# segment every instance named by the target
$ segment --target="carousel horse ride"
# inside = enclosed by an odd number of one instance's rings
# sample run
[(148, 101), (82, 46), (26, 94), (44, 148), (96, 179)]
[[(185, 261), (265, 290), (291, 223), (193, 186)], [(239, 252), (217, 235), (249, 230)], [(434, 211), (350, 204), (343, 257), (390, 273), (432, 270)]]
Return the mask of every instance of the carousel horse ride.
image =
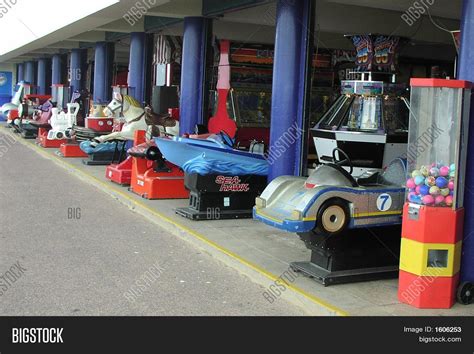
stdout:
[[(168, 179), (179, 177), (183, 178), (182, 172), (174, 166), (170, 165), (167, 169), (156, 169), (161, 160), (156, 160), (153, 155), (143, 153), (148, 147), (152, 146), (156, 149), (152, 138), (159, 136), (169, 136), (178, 135), (179, 131), (179, 123), (177, 117), (173, 117), (168, 114), (157, 114), (152, 111), (151, 107), (147, 106), (143, 111), (145, 124), (147, 131), (143, 129), (135, 129), (134, 138), (135, 146), (129, 150), (130, 153), (127, 159), (120, 163), (115, 163), (108, 166), (106, 170), (106, 178), (121, 185), (131, 185), (131, 190), (136, 193), (148, 199), (175, 198), (185, 198), (187, 193), (184, 189), (183, 183), (176, 188), (171, 185), (166, 188), (156, 186), (160, 184), (157, 180), (161, 179), (161, 175), (156, 175), (157, 172), (164, 173)], [(126, 107), (117, 107), (120, 100), (108, 106), (110, 110), (126, 109)], [(162, 192), (166, 189), (170, 190), (168, 194)]]
[(104, 108), (103, 113), (108, 117), (114, 117), (113, 123), (114, 129), (107, 134), (100, 135), (92, 137), (88, 140), (80, 142), (80, 147), (83, 152), (89, 155), (89, 160), (82, 160), (86, 165), (109, 165), (115, 162), (120, 163), (125, 159), (125, 151), (127, 143), (133, 140), (135, 130), (147, 130), (147, 125), (145, 119), (145, 112), (138, 101), (131, 96), (114, 93), (113, 100)]

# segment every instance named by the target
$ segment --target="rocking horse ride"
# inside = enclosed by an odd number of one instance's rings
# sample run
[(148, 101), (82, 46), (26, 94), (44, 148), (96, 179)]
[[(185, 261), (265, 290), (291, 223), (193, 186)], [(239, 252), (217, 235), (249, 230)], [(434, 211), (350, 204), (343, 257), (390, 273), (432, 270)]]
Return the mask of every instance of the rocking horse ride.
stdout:
[[(99, 146), (105, 142), (113, 140), (120, 140), (124, 145), (124, 140), (135, 140), (136, 144), (147, 142), (146, 135), (150, 139), (154, 137), (165, 135), (177, 135), (179, 132), (179, 126), (178, 121), (173, 118), (168, 114), (155, 114), (148, 105), (144, 110), (136, 100), (129, 96), (115, 93), (114, 98), (105, 111), (110, 115), (119, 113), (123, 118), (125, 122), (120, 132), (115, 132), (107, 136), (100, 137), (89, 143), (91, 145), (100, 141)], [(154, 187), (157, 176), (150, 171), (147, 175), (148, 177), (148, 182), (138, 181), (148, 170), (153, 170), (157, 163), (152, 154), (142, 154), (132, 149), (132, 155), (123, 161), (109, 165), (106, 170), (106, 178), (116, 183), (123, 185), (132, 185), (133, 190), (138, 194), (155, 199), (163, 197), (163, 195), (152, 192), (158, 189)], [(172, 165), (164, 171), (159, 171), (166, 174), (169, 179), (175, 179), (179, 177), (180, 171), (176, 171)], [(182, 196), (185, 192), (183, 182), (178, 193), (174, 193), (168, 198), (177, 198)], [(141, 146), (145, 151), (149, 146)], [(139, 164), (135, 159), (143, 160)], [(169, 189), (161, 187), (160, 190)], [(133, 185), (139, 186), (134, 189)], [(153, 187), (146, 187), (151, 184)], [(150, 160), (146, 161), (147, 156)], [(143, 187), (144, 191), (140, 191)]]
[[(145, 121), (145, 112), (138, 101), (131, 96), (114, 93), (112, 101), (100, 112), (93, 113), (107, 116), (106, 121), (101, 117), (90, 117), (86, 120), (88, 127), (80, 129), (75, 134), (81, 137), (87, 137), (88, 138), (80, 143), (80, 149), (89, 156), (89, 160), (83, 160), (84, 164), (89, 165), (109, 165), (113, 163), (119, 163), (123, 161), (125, 157), (125, 151), (127, 142), (133, 140), (134, 131), (141, 129), (144, 130), (148, 127)], [(113, 128), (105, 134), (99, 130), (108, 130), (109, 126)]]

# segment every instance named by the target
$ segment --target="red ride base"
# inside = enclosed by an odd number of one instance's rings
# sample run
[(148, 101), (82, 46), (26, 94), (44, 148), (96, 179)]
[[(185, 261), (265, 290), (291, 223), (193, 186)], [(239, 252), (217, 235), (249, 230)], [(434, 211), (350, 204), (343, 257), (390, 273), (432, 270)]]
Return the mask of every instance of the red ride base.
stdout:
[(132, 173), (132, 157), (129, 157), (119, 164), (112, 164), (106, 167), (106, 178), (118, 184), (123, 185), (130, 185), (131, 181)]
[(48, 140), (47, 137), (48, 133), (48, 129), (43, 128), (39, 128), (38, 133), (36, 140), (37, 143), (44, 148), (60, 148), (61, 144), (66, 143), (67, 143), (67, 139), (55, 140)]
[(158, 172), (154, 171), (155, 162), (148, 161), (144, 158), (139, 158), (133, 157), (133, 164), (130, 190), (146, 199), (185, 199), (189, 198), (189, 191), (185, 189), (184, 182), (184, 173), (176, 166), (168, 162), (166, 162), (167, 167), (172, 171), (168, 172)]
[(64, 143), (60, 145), (60, 153), (63, 157), (68, 158), (85, 158), (89, 156), (81, 150), (78, 143), (70, 142), (68, 143)]

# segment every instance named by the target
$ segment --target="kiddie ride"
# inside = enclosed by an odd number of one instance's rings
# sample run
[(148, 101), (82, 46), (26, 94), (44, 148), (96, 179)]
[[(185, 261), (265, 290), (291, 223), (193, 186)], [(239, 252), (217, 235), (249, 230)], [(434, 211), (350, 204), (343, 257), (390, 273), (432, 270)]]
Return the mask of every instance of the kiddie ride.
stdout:
[[(58, 155), (66, 158), (87, 157), (87, 155), (80, 149), (79, 144), (76, 138), (76, 131), (79, 127), (83, 127), (86, 121), (89, 104), (90, 95), (87, 91), (83, 90), (84, 91), (75, 91), (72, 96), (71, 102), (78, 105), (77, 110), (73, 119), (69, 121), (70, 126), (66, 128), (64, 132), (64, 136), (66, 137), (67, 141), (60, 143), (59, 151), (57, 153)], [(69, 104), (68, 109), (69, 111)]]
[(22, 82), (18, 83), (17, 88), (16, 86), (16, 91), (10, 102), (3, 104), (1, 108), (2, 114), (7, 117), (7, 127), (12, 127), (13, 121), (19, 117), (18, 111), (19, 107), (22, 103), (25, 95), (32, 94), (33, 86), (29, 84), (22, 81)]
[(229, 117), (227, 109), (227, 100), (230, 90), (229, 41), (221, 41), (221, 51), (219, 67), (219, 78), (217, 84), (217, 111), (215, 117), (211, 117), (208, 124), (208, 134), (189, 136), (191, 137), (155, 138), (156, 145), (167, 160), (183, 169), (185, 173), (185, 186), (190, 192), (188, 207), (176, 209), (177, 214), (193, 220), (207, 220), (251, 217), (255, 198), (265, 188), (268, 171), (268, 163), (262, 154), (254, 153), (238, 149), (234, 140), (237, 130), (236, 122)]
[(80, 143), (74, 147), (77, 154), (89, 158), (82, 160), (85, 165), (109, 165), (117, 161), (120, 163), (125, 157), (125, 152), (126, 146), (123, 139), (114, 139), (115, 133), (120, 133), (126, 121), (123, 116), (123, 110), (121, 111), (121, 107), (114, 97), (128, 97), (128, 87), (119, 85), (121, 86), (112, 86), (114, 99), (109, 106), (98, 102), (91, 103), (91, 113), (85, 120), (85, 126), (78, 126), (73, 129), (76, 139), (76, 143)]
[(14, 128), (16, 132), (20, 133), (23, 138), (35, 138), (38, 132), (38, 128), (29, 124), (31, 120), (37, 118), (37, 109), (41, 109), (41, 105), (45, 103), (50, 97), (46, 95), (36, 95), (34, 86), (24, 82), (20, 82), (17, 87), (16, 93), (15, 94), (10, 102), (3, 105), (1, 109), (2, 113), (7, 116), (8, 127)]
[(99, 103), (95, 103), (91, 101), (90, 104), (90, 114), (84, 118), (84, 126), (77, 125), (73, 127), (72, 132), (73, 140), (61, 145), (61, 152), (64, 157), (85, 157), (83, 163), (87, 165), (105, 165), (110, 164), (113, 159), (114, 154), (109, 151), (102, 152), (96, 151), (92, 148), (84, 150), (81, 145), (84, 142), (89, 142), (98, 137), (103, 135), (107, 135), (114, 131), (119, 130), (122, 124), (118, 123), (113, 116), (108, 117), (104, 112), (106, 106)]
[[(71, 117), (71, 114), (75, 116), (77, 112), (74, 105), (70, 107), (72, 111), (70, 112), (64, 112), (64, 109), (67, 109), (70, 91), (69, 87), (62, 85), (52, 85), (52, 99), (42, 107), (41, 112), (36, 116), (39, 118), (29, 123), (38, 128), (38, 134), (36, 140), (37, 144), (45, 148), (59, 148), (61, 143), (66, 141), (66, 136), (65, 131), (61, 132), (63, 123), (71, 119), (76, 119)], [(57, 134), (49, 133), (51, 129), (57, 129)], [(53, 128), (52, 123), (55, 124), (55, 128)], [(74, 104), (74, 99), (70, 102)]]
[(18, 118), (13, 120), (12, 125), (15, 130), (20, 133), (23, 138), (28, 139), (33, 139), (37, 137), (38, 133), (38, 127), (32, 123), (40, 119), (43, 112), (49, 109), (49, 103), (46, 102), (52, 97), (48, 95), (41, 95), (29, 94), (24, 96), (23, 103), (19, 106), (18, 111)]
[(184, 174), (182, 170), (175, 165), (165, 160), (153, 140), (147, 140), (145, 131), (139, 130), (135, 132), (135, 146), (128, 150), (129, 155), (132, 162), (132, 170), (130, 180), (130, 186), (129, 190), (147, 199), (184, 199), (189, 197), (189, 193), (184, 184)]
[[(146, 170), (143, 170), (144, 165), (140, 164), (140, 171), (132, 171), (137, 168), (134, 164), (135, 158), (141, 158), (146, 159), (147, 154), (143, 155), (141, 153), (143, 147), (156, 146), (152, 141), (145, 138), (147, 134), (150, 138), (154, 136), (166, 135), (173, 136), (179, 134), (179, 118), (174, 109), (170, 109), (170, 114), (157, 114), (152, 111), (151, 107), (147, 106), (144, 110), (145, 114), (144, 118), (148, 130), (145, 135), (141, 129), (139, 135), (134, 134), (134, 147), (140, 144), (145, 144), (137, 148), (140, 153), (134, 157), (130, 155), (122, 162), (118, 163), (113, 163), (106, 168), (106, 178), (118, 184), (125, 186), (130, 185), (132, 181), (132, 175), (136, 176), (144, 174)], [(150, 189), (144, 186), (145, 182), (138, 180), (138, 187), (132, 189), (146, 198), (156, 193), (143, 192), (143, 193), (138, 192), (143, 186), (148, 192)], [(152, 168), (155, 160), (151, 160), (147, 162), (149, 163), (148, 169)], [(148, 198), (151, 199), (159, 199), (157, 198)]]
[[(474, 298), (474, 284), (468, 281), (460, 282), (462, 252), (464, 213), (464, 186), (472, 83), (463, 81), (434, 79), (412, 79), (410, 126), (408, 156), (408, 178), (406, 184), (408, 192), (403, 214), (403, 220), (399, 284), (399, 301), (418, 308), (451, 308), (457, 299), (460, 303), (467, 304), (472, 303)], [(472, 269), (462, 269), (464, 274), (468, 274)]]
[(154, 141), (150, 139), (156, 136), (169, 136), (178, 135), (179, 131), (179, 122), (169, 114), (155, 114), (149, 106), (143, 110), (145, 122), (147, 126), (147, 131), (138, 129), (134, 131), (134, 147), (128, 150), (129, 157), (120, 164), (113, 164), (107, 167), (106, 176), (113, 181), (122, 184), (130, 184), (129, 190), (147, 199), (180, 199), (189, 197), (189, 193), (184, 186), (184, 174), (181, 169), (169, 162), (165, 161), (160, 151), (156, 146)]
[[(311, 261), (290, 263), (295, 271), (300, 271), (327, 286), (332, 284), (390, 277), (397, 276), (398, 259), (395, 255), (399, 254), (402, 210), (405, 191), (404, 184), (404, 177), (406, 173), (406, 162), (399, 158), (391, 162), (383, 172), (374, 172), (370, 177), (355, 179), (351, 160), (345, 152), (337, 148), (331, 153), (336, 162), (320, 165), (307, 179), (303, 177), (283, 176), (274, 179), (257, 199), (254, 211), (254, 218), (279, 229), (297, 233), (311, 251)], [(336, 154), (344, 156), (343, 160), (336, 160)]]
[(92, 154), (103, 151), (116, 153), (117, 149), (116, 145), (120, 144), (123, 152), (126, 142), (135, 140), (135, 147), (129, 150), (130, 156), (122, 162), (110, 164), (106, 170), (106, 178), (123, 185), (131, 184), (130, 190), (148, 199), (160, 199), (187, 198), (189, 194), (184, 187), (184, 174), (179, 168), (163, 160), (159, 151), (153, 143), (146, 139), (147, 131), (151, 137), (163, 134), (173, 135), (178, 134), (179, 128), (178, 122), (166, 114), (154, 114), (149, 107), (143, 109), (139, 102), (130, 96), (114, 92), (114, 98), (104, 111), (110, 116), (120, 114), (121, 120), (125, 122), (119, 131), (97, 137), (91, 140), (82, 142), (81, 149)]
[(357, 50), (357, 59), (355, 73), (362, 79), (342, 82), (341, 95), (313, 129), (312, 133), (320, 164), (309, 178), (285, 176), (274, 179), (255, 202), (254, 218), (282, 230), (298, 233), (311, 252), (311, 262), (295, 262), (290, 265), (295, 270), (300, 271), (325, 285), (391, 277), (396, 277), (400, 245), (401, 223), (404, 189), (405, 160), (399, 158), (405, 155), (407, 146), (409, 105), (405, 97), (406, 88), (395, 84), (395, 75), (397, 60), (397, 49), (401, 41), (399, 37), (376, 35), (350, 36)]

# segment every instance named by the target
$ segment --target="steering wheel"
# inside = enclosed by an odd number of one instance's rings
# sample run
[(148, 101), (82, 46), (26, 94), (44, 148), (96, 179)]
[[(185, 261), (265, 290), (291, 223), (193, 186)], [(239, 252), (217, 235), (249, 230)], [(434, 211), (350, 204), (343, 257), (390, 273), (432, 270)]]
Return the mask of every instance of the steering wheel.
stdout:
[(234, 147), (234, 143), (232, 138), (224, 131), (220, 131), (219, 134), (221, 136), (222, 140), (223, 143), (228, 146), (232, 148)]
[[(335, 148), (332, 153), (332, 157), (335, 164), (339, 166), (344, 166), (342, 165), (347, 164), (349, 167), (349, 174), (352, 175), (353, 171), (353, 166), (352, 162), (348, 156), (346, 152), (339, 148)], [(339, 152), (339, 154), (342, 154), (344, 158), (344, 160), (337, 160), (336, 157), (336, 152)]]

